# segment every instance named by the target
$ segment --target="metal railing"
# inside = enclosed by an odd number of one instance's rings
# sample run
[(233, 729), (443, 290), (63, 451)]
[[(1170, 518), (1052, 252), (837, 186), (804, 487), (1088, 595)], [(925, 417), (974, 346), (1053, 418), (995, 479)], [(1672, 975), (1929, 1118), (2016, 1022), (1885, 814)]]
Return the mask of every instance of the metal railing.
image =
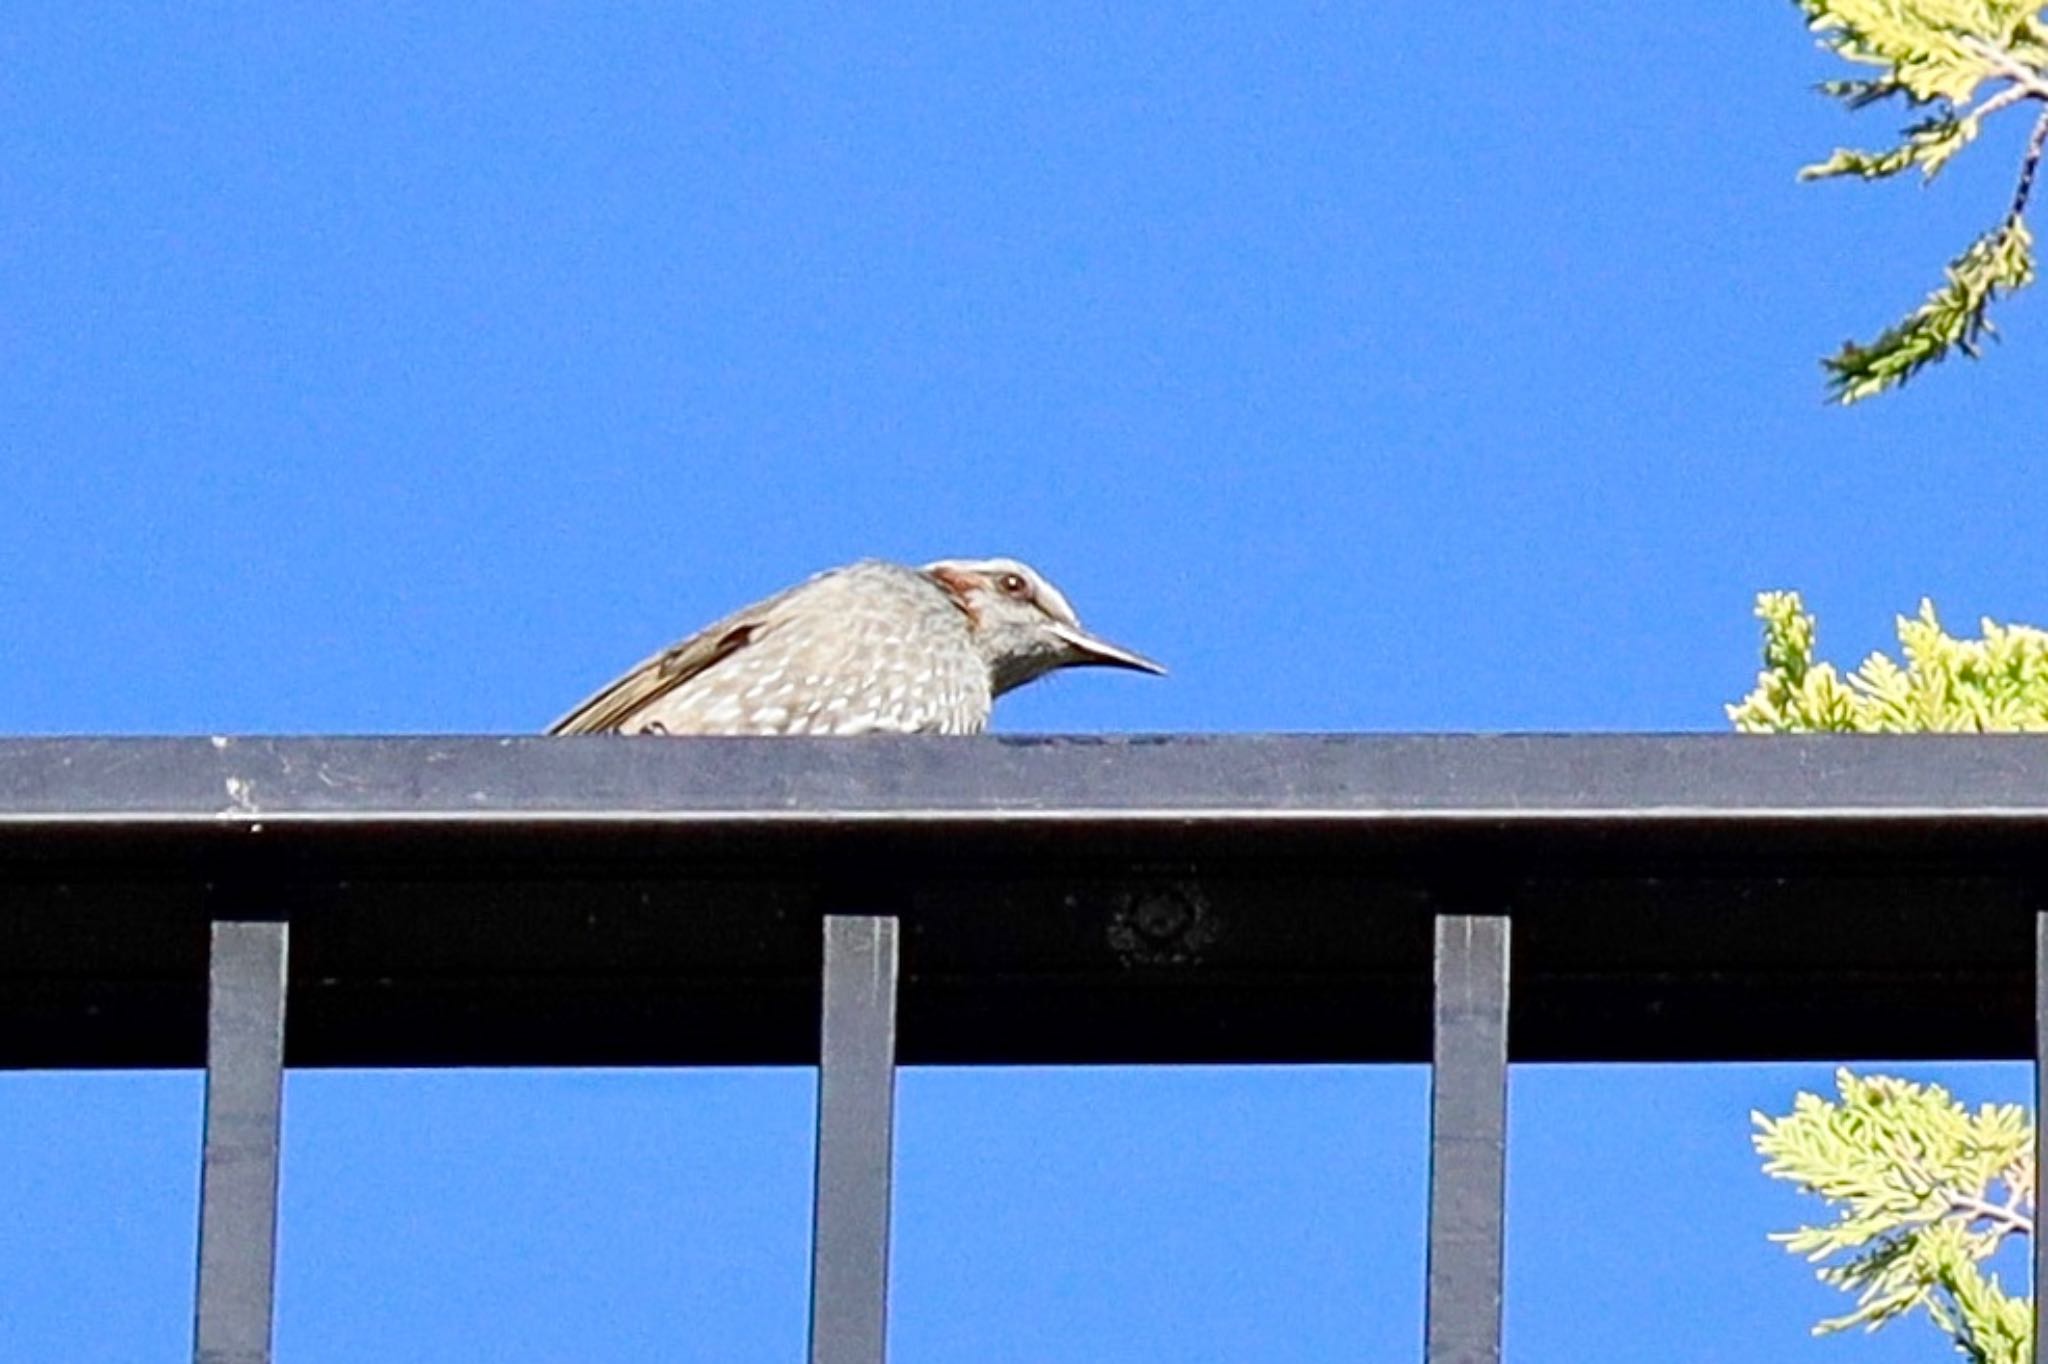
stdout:
[(875, 1364), (884, 1358), (895, 1070), (899, 1063), (1432, 1061), (1426, 1349), (1430, 1364), (1499, 1360), (1507, 1065), (1511, 1061), (2035, 1057), (2048, 1011), (2048, 739), (1408, 736), (1012, 740), (68, 739), (0, 741), (0, 1066), (207, 1066), (194, 1358), (208, 1364), (269, 1360), (283, 1066), (817, 1063), (819, 1071), (811, 1358)]

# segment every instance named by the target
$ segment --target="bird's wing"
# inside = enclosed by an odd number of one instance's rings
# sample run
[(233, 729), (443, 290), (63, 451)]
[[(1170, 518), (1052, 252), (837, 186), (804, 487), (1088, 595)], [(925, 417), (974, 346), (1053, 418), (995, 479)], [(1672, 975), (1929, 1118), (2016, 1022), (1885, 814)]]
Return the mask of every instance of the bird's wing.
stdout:
[(768, 627), (780, 598), (775, 598), (726, 619), (642, 661), (550, 726), (547, 735), (567, 735), (615, 732), (647, 706), (741, 650)]

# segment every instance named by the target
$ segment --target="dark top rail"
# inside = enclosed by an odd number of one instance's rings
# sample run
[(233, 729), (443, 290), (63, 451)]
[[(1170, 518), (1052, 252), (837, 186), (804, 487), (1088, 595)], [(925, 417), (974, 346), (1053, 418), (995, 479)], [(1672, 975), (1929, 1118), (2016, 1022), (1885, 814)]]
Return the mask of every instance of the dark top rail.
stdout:
[(1518, 1061), (2031, 1056), (2032, 924), (2048, 862), (2048, 738), (1518, 735), (761, 740), (458, 738), (17, 739), (0, 741), (0, 1066), (195, 1066), (202, 1059), (208, 922), (274, 916), (292, 921), (290, 1063), (304, 1065), (796, 1063), (816, 1058), (819, 916), (883, 912), (903, 919), (900, 1057), (908, 1063), (1418, 1061), (1428, 1057), (1432, 919), (1442, 913), (1507, 913), (1515, 918), (1512, 1048)]

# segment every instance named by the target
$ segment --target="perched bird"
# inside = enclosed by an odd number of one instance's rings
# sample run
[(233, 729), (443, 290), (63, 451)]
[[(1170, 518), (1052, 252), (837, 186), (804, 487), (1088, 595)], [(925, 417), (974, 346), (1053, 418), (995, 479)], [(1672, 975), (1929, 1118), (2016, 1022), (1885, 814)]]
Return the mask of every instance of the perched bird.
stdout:
[(976, 734), (986, 727), (994, 698), (1060, 667), (1101, 665), (1164, 673), (1160, 665), (1085, 632), (1064, 595), (1032, 568), (1013, 559), (942, 560), (920, 568), (869, 560), (827, 571), (718, 622), (642, 662), (553, 724), (550, 734), (854, 735), (868, 733)]

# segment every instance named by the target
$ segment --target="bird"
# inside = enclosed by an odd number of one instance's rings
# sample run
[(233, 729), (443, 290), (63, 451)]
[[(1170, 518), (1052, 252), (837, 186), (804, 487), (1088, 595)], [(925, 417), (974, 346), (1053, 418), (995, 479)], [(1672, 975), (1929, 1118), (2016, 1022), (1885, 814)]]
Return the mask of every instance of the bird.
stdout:
[(1161, 664), (1085, 631), (1067, 598), (1037, 570), (1014, 558), (941, 559), (921, 567), (870, 559), (827, 570), (725, 618), (649, 657), (578, 705), (548, 728), (548, 734), (747, 735), (975, 734), (986, 729), (995, 698), (1062, 667), (1103, 666), (1164, 674)]

